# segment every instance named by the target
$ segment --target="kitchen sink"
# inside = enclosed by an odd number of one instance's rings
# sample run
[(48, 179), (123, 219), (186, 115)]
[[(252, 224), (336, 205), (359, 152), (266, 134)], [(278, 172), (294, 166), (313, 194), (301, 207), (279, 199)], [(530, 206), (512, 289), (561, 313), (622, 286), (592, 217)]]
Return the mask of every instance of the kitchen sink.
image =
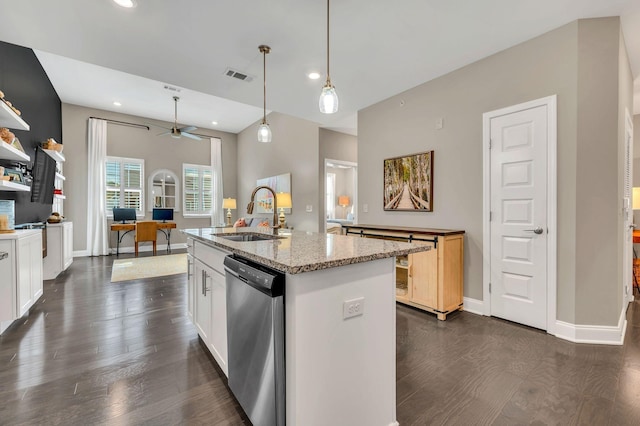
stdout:
[(266, 234), (246, 233), (240, 234), (218, 234), (215, 236), (222, 238), (233, 241), (241, 242), (258, 241), (281, 239), (284, 238), (279, 236)]

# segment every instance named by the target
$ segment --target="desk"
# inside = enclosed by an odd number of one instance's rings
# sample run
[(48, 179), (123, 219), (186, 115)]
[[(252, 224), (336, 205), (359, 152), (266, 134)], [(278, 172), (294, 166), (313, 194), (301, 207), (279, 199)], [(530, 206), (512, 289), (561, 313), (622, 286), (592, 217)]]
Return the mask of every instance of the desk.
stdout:
[[(119, 254), (119, 245), (126, 234), (132, 231), (135, 231), (136, 227), (136, 223), (112, 223), (109, 230), (117, 232), (117, 247), (116, 251), (117, 257)], [(171, 252), (170, 245), (170, 240), (171, 230), (176, 228), (176, 222), (157, 222), (158, 230), (164, 233), (167, 240), (167, 252)], [(121, 236), (120, 234), (121, 230), (125, 232)]]

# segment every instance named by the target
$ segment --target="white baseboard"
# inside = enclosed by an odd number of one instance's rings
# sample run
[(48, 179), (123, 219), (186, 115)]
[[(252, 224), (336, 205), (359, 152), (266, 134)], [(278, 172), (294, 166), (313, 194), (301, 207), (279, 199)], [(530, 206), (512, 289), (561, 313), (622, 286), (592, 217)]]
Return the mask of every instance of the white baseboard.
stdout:
[(472, 299), (473, 298), (464, 297), (463, 300), (464, 311), (479, 315), (484, 315), (484, 304), (482, 300)]
[(73, 251), (73, 257), (87, 257), (90, 255), (88, 250), (81, 250), (77, 251)]
[[(147, 244), (139, 246), (139, 252), (150, 252), (154, 249), (151, 244)], [(125, 247), (120, 247), (119, 252), (122, 253), (135, 253), (135, 247), (131, 246)], [(180, 243), (178, 244), (172, 244), (171, 247), (172, 250), (179, 249), (187, 249), (187, 243)], [(166, 244), (157, 244), (157, 253), (164, 251), (166, 252), (167, 246)], [(111, 248), (109, 253), (116, 255), (116, 248)]]
[(562, 339), (577, 343), (605, 344), (606, 345), (623, 345), (627, 326), (626, 313), (626, 309), (623, 309), (620, 316), (619, 321), (617, 326), (582, 325), (569, 323), (557, 320), (556, 323), (556, 331), (555, 336)]

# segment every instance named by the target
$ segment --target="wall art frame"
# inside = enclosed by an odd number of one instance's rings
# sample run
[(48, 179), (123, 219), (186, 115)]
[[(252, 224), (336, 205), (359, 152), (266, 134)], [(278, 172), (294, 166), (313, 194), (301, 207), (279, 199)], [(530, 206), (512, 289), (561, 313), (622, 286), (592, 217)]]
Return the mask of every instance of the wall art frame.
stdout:
[(433, 212), (433, 173), (434, 151), (427, 151), (419, 153), (386, 159), (383, 165), (384, 186), (383, 191), (383, 207), (385, 211), (408, 211)]

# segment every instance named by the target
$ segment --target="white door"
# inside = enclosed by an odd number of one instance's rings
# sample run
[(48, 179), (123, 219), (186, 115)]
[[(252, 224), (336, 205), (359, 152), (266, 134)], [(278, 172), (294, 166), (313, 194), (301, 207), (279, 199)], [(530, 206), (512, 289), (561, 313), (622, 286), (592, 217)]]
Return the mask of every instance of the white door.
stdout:
[(490, 293), (491, 315), (530, 326), (547, 330), (547, 191), (548, 107), (543, 105), (525, 109), (490, 118), (490, 216)]

